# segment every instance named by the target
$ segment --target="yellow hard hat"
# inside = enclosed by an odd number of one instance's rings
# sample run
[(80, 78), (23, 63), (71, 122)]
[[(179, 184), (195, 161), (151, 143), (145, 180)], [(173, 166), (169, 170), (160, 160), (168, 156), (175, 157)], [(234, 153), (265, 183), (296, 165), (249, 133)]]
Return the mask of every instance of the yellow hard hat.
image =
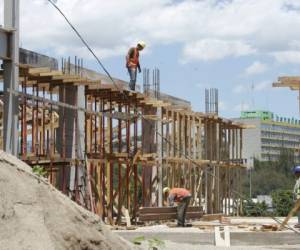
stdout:
[(140, 41), (136, 44), (142, 47), (144, 49), (146, 46), (145, 42), (141, 41)]
[(163, 187), (163, 192), (164, 194), (169, 192), (170, 190), (170, 188), (169, 187), (165, 187), (164, 189)]

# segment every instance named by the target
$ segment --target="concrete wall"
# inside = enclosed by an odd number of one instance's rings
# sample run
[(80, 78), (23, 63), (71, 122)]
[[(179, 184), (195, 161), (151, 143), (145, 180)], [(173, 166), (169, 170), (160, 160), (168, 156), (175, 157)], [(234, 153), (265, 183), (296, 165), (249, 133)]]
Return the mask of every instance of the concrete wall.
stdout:
[(45, 55), (39, 54), (39, 53), (24, 49), (20, 48), (20, 63), (23, 64), (27, 64), (31, 65), (35, 67), (48, 67), (53, 70), (57, 70), (58, 68), (58, 61), (54, 58), (49, 57)]
[(258, 158), (256, 159), (261, 159), (261, 123), (260, 119), (232, 119), (235, 121), (249, 125), (254, 125), (255, 127), (256, 128), (251, 128), (243, 129), (243, 148), (242, 152), (243, 158), (247, 158), (247, 164), (249, 167), (251, 166), (253, 161), (253, 157)]

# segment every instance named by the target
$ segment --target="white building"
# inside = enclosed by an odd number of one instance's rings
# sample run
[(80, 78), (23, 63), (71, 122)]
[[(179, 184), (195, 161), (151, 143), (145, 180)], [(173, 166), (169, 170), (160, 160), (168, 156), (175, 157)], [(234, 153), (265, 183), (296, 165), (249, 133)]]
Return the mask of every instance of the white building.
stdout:
[(300, 121), (293, 118), (286, 118), (275, 116), (272, 112), (264, 111), (243, 111), (240, 118), (234, 120), (248, 125), (252, 125), (251, 128), (243, 129), (243, 157), (246, 158), (250, 166), (254, 158), (264, 161), (274, 161), (278, 160), (280, 155), (284, 149), (286, 149), (294, 153), (295, 159), (298, 163), (300, 160), (300, 156), (299, 152), (300, 146)]

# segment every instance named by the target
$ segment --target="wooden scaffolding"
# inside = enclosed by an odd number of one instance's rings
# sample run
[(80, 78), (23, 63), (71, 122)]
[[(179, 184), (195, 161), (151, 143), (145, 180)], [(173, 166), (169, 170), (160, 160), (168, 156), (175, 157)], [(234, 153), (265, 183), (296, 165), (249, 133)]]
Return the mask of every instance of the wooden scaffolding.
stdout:
[[(73, 73), (67, 70), (53, 71), (48, 68), (33, 68), (23, 64), (20, 68), (19, 84), (21, 91), (11, 93), (19, 97), (19, 157), (30, 165), (43, 167), (47, 172), (49, 181), (55, 186), (79, 204), (96, 213), (111, 224), (121, 222), (123, 209), (128, 209), (132, 218), (136, 220), (138, 216), (138, 208), (142, 206), (163, 206), (162, 188), (166, 186), (173, 187), (185, 187), (192, 191), (192, 205), (203, 206), (206, 213), (222, 213), (238, 215), (241, 207), (241, 200), (239, 196), (241, 173), (245, 169), (242, 157), (242, 125), (216, 116), (197, 112), (148, 97), (136, 92), (130, 92), (120, 85), (106, 84), (83, 77), (78, 69)], [(0, 130), (2, 123), (0, 114)]]

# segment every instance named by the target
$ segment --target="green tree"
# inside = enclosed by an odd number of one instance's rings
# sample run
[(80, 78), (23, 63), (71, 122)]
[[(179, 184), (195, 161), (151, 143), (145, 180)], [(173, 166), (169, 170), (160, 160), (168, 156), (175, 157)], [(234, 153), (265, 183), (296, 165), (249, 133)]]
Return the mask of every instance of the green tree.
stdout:
[(288, 190), (276, 190), (271, 193), (272, 201), (273, 202), (274, 214), (276, 216), (287, 216), (289, 212), (292, 208), (294, 203), (293, 200), (293, 195), (292, 191)]
[(279, 160), (274, 162), (268, 161), (263, 162), (256, 159), (254, 161), (254, 168), (246, 172), (248, 173), (244, 175), (242, 182), (243, 191), (244, 195), (249, 196), (250, 190), (250, 186), (251, 184), (252, 197), (256, 197), (258, 195), (270, 195), (272, 191), (280, 189), (287, 190), (292, 190), (295, 182), (294, 176), (291, 170), (293, 166), (297, 165), (294, 159), (294, 154), (290, 150), (286, 150), (282, 149)]

